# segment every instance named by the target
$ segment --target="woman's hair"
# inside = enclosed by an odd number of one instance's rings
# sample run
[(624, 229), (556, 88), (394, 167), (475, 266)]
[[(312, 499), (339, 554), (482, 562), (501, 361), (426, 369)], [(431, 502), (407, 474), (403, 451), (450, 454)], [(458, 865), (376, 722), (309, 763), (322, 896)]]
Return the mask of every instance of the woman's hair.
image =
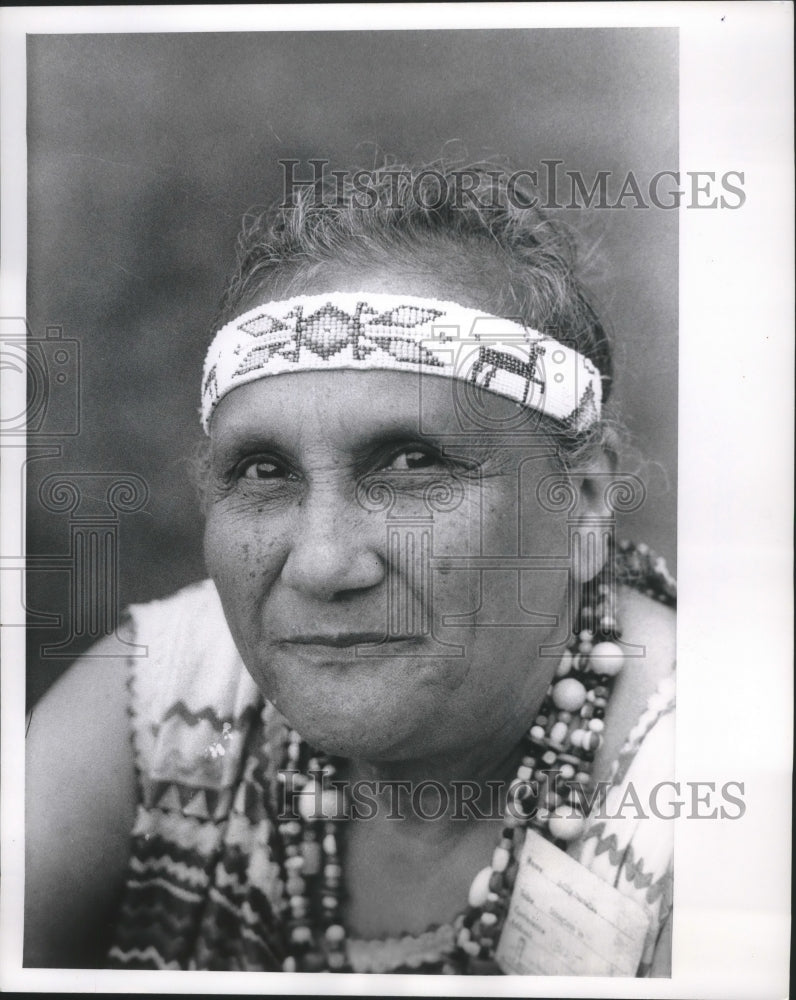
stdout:
[[(482, 290), (492, 314), (514, 319), (566, 343), (593, 361), (603, 378), (603, 407), (610, 397), (613, 369), (609, 340), (577, 273), (576, 242), (570, 230), (534, 206), (542, 200), (524, 172), (511, 174), (492, 165), (455, 166), (439, 161), (422, 166), (390, 165), (377, 170), (327, 174), (317, 185), (299, 187), (289, 199), (262, 212), (246, 214), (238, 241), (236, 265), (225, 290), (215, 329), (264, 298), (279, 299), (317, 289), (318, 276), (337, 270), (390, 271), (438, 277), (445, 287)], [(606, 417), (584, 434), (563, 433), (560, 425), (553, 429), (564, 463), (571, 468), (596, 446), (617, 453), (617, 422)]]

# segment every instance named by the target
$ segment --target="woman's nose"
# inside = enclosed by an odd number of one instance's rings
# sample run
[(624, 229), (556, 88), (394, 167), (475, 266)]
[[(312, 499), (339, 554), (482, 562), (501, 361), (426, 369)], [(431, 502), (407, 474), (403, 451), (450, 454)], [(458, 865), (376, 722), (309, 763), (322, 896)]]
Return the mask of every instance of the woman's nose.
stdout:
[[(377, 526), (357, 502), (356, 498), (333, 495), (328, 490), (314, 495), (311, 491), (295, 514), (295, 524), (290, 552), (282, 567), (282, 580), (289, 587), (308, 596), (323, 600), (331, 600), (351, 592), (366, 590), (382, 583), (385, 577), (385, 565), (379, 550), (379, 538), (374, 536)], [(380, 526), (383, 535), (383, 522)]]

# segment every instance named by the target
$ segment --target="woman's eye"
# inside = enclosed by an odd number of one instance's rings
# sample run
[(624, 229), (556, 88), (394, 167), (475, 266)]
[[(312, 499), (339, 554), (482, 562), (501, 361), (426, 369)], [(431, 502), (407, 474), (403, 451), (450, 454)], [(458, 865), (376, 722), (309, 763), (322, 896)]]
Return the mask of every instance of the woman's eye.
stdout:
[(240, 477), (245, 479), (268, 480), (283, 478), (286, 474), (284, 467), (272, 461), (260, 459), (249, 462), (242, 466), (239, 473)]
[(439, 456), (419, 449), (407, 449), (394, 457), (388, 464), (387, 468), (392, 471), (418, 471), (438, 465), (441, 462)]

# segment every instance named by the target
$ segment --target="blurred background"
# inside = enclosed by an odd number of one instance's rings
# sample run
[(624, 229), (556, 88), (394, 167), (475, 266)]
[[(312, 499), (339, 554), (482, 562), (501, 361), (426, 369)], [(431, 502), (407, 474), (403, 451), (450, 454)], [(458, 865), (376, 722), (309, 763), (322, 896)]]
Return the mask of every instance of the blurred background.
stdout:
[[(86, 543), (78, 517), (108, 519), (107, 543), (118, 550), (118, 585), (110, 600), (120, 606), (159, 597), (203, 576), (200, 515), (188, 463), (201, 436), (197, 415), (199, 380), (212, 320), (244, 210), (280, 197), (283, 175), (279, 159), (298, 159), (297, 175), (311, 177), (310, 158), (329, 159), (331, 169), (374, 166), (385, 153), (409, 162), (440, 156), (505, 157), (516, 168), (539, 169), (542, 159), (563, 160), (562, 170), (580, 171), (589, 186), (600, 169), (613, 172), (612, 193), (630, 170), (645, 188), (656, 172), (677, 169), (677, 32), (671, 29), (514, 30), (35, 35), (28, 39), (28, 167), (29, 171), (28, 322), (34, 337), (78, 341), (79, 360), (68, 384), (79, 389), (79, 433), (29, 439), (58, 445), (57, 454), (28, 452), (28, 555), (42, 561), (28, 573), (29, 640), (27, 697), (32, 704), (91, 639), (91, 622), (73, 637), (70, 602), (83, 583), (68, 571), (75, 545)], [(616, 399), (645, 459), (646, 504), (622, 522), (622, 534), (649, 542), (675, 569), (676, 523), (678, 212), (636, 207), (629, 196), (624, 209), (560, 211), (591, 243), (588, 285), (613, 334), (617, 363)], [(134, 474), (146, 484), (147, 495), (127, 512), (109, 509), (100, 492), (115, 474)], [(53, 474), (94, 473), (81, 479), (81, 507), (53, 502)], [(55, 344), (47, 341), (45, 364), (51, 364)]]

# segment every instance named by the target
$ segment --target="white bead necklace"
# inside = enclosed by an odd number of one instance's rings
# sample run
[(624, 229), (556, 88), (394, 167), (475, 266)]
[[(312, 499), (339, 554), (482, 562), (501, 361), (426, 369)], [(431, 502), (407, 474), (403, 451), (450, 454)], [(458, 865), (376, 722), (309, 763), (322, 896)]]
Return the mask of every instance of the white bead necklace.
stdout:
[[(337, 770), (331, 758), (312, 754), (295, 730), (288, 731), (283, 766), (296, 773), (293, 788), (299, 791), (296, 817), (278, 825), (285, 851), (284, 863), (286, 944), (285, 971), (393, 972), (423, 970), (452, 974), (497, 972), (494, 957), (517, 873), (516, 859), (527, 829), (532, 827), (564, 849), (585, 830), (587, 804), (593, 801), (592, 763), (602, 740), (605, 714), (614, 682), (624, 662), (616, 616), (616, 595), (612, 572), (588, 581), (572, 638), (531, 727), (523, 738), (521, 761), (508, 793), (501, 834), (489, 864), (474, 876), (465, 909), (449, 924), (431, 927), (422, 934), (367, 941), (348, 938), (340, 916), (344, 876), (338, 842), (338, 817), (345, 814), (339, 791), (330, 784)], [(665, 601), (667, 572), (644, 545), (636, 549), (623, 542), (621, 552), (648, 575), (648, 593)]]

